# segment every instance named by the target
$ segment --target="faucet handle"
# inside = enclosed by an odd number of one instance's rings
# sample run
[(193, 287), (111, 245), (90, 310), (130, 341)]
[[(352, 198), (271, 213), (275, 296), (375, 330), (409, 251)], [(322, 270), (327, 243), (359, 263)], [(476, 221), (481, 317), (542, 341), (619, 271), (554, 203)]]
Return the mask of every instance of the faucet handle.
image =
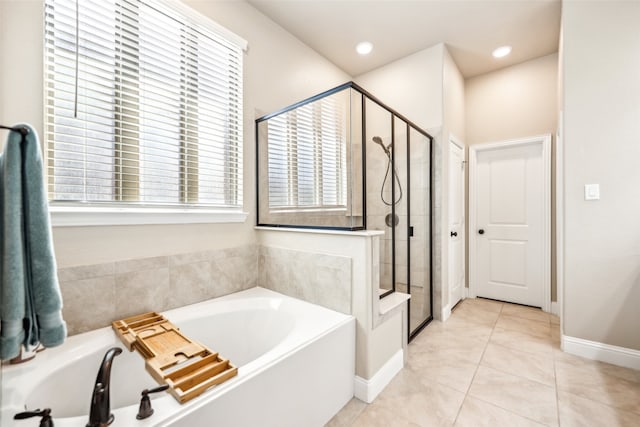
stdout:
[(150, 417), (154, 412), (150, 401), (149, 394), (154, 393), (165, 391), (169, 388), (169, 384), (165, 384), (158, 387), (150, 389), (146, 389), (141, 392), (142, 397), (140, 402), (139, 411), (136, 417), (139, 421), (140, 420)]
[(160, 392), (167, 390), (169, 387), (168, 383), (151, 389), (146, 389), (141, 392), (142, 396), (143, 396), (146, 394), (148, 394)]
[(33, 417), (38, 417), (38, 416), (42, 417), (40, 423), (40, 427), (54, 427), (53, 421), (51, 415), (51, 408), (46, 408), (43, 410), (25, 411), (14, 415), (14, 420), (27, 419)]

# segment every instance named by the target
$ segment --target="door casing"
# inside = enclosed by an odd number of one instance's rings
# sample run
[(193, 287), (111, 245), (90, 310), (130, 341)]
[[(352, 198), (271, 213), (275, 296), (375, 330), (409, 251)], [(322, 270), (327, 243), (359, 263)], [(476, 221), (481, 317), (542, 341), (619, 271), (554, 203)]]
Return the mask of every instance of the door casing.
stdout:
[[(461, 150), (462, 156), (462, 169), (456, 172), (462, 175), (459, 189), (452, 189), (451, 179), (449, 183), (449, 203), (451, 203), (451, 199), (456, 191), (460, 192), (459, 196), (461, 197), (462, 207), (461, 205), (462, 222), (458, 237), (462, 252), (460, 260), (462, 264), (461, 266), (462, 272), (462, 279), (460, 301), (464, 299), (466, 277), (465, 236), (466, 217), (465, 194), (465, 190), (464, 167), (466, 160), (465, 146), (456, 138), (451, 134), (449, 147), (450, 153), (454, 146)], [(451, 268), (454, 261), (452, 258), (452, 246), (450, 240), (449, 247), (449, 280), (451, 286)], [(452, 300), (453, 289), (449, 285), (449, 299), (448, 310), (451, 310), (455, 304)], [(449, 211), (449, 232), (452, 232), (451, 221), (452, 211)], [(453, 171), (449, 171), (450, 175)], [(449, 238), (449, 236), (444, 237)]]
[(477, 259), (476, 249), (477, 241), (476, 231), (477, 227), (476, 218), (477, 190), (477, 156), (481, 151), (509, 148), (525, 145), (540, 144), (542, 149), (543, 178), (543, 209), (542, 228), (543, 238), (542, 242), (543, 252), (543, 278), (542, 289), (543, 295), (542, 310), (550, 313), (551, 303), (551, 276), (550, 272), (551, 254), (551, 134), (535, 136), (492, 143), (473, 145), (469, 146), (469, 234), (468, 238), (469, 246), (469, 297), (475, 298), (477, 294), (477, 268), (475, 263)]

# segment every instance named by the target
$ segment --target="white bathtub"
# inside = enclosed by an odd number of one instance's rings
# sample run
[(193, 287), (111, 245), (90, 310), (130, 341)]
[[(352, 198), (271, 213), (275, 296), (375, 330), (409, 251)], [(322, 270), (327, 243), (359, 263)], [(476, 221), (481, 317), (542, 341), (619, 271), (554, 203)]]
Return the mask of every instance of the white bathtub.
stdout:
[(51, 408), (56, 427), (76, 426), (83, 427), (87, 424), (91, 394), (98, 368), (106, 350), (115, 345), (123, 347), (123, 353), (114, 359), (111, 380), (111, 405), (115, 420), (112, 426), (214, 426), (218, 427), (237, 426), (322, 426), (352, 397), (355, 371), (355, 318), (257, 287), (249, 290), (162, 313), (188, 336), (219, 352), (239, 367), (237, 376), (182, 405), (167, 393), (152, 395), (153, 416), (141, 421), (136, 419), (141, 390), (158, 385), (145, 370), (142, 357), (135, 352), (129, 353), (109, 327), (70, 337), (62, 346), (39, 353), (35, 360), (20, 365), (3, 367), (0, 426), (38, 426), (37, 419), (14, 421), (12, 415), (25, 409)]

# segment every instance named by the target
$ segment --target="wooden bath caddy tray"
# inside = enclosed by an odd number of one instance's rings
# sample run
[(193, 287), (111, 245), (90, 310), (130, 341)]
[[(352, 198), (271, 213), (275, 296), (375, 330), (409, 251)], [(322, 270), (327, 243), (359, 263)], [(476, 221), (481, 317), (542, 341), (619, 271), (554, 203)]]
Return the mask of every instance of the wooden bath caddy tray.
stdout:
[(219, 384), (237, 375), (237, 368), (228, 360), (223, 358), (217, 353), (182, 334), (177, 327), (170, 322), (163, 316), (154, 311), (112, 322), (112, 326), (118, 336), (130, 352), (136, 350), (145, 358), (145, 368), (159, 384), (168, 384), (171, 393), (181, 404), (199, 395), (211, 386)]

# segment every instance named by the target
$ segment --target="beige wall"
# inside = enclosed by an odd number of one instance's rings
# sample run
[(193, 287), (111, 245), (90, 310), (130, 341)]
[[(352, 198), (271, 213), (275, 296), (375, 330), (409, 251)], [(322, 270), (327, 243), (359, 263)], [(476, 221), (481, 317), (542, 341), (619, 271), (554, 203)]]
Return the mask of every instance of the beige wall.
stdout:
[[(563, 2), (563, 48), (564, 216), (565, 265), (564, 270), (564, 335), (633, 349), (640, 350), (640, 193), (637, 186), (640, 181), (640, 141), (640, 39), (638, 29), (640, 2)], [(601, 197), (598, 201), (584, 201), (584, 184), (600, 183)]]
[[(350, 80), (349, 76), (281, 28), (245, 2), (186, 1), (187, 4), (247, 40), (250, 45), (244, 57), (244, 211), (251, 213), (244, 224), (129, 226), (54, 228), (54, 241), (58, 265), (64, 267), (229, 247), (255, 242), (254, 224), (255, 216), (254, 166), (255, 162), (254, 119), (258, 116), (275, 110)], [(2, 94), (0, 123), (29, 122), (42, 134), (43, 114), (42, 77), (43, 73), (42, 26), (43, 6), (41, 1), (0, 1), (0, 23), (2, 55), (0, 75)]]
[[(490, 73), (467, 79), (465, 88), (466, 114), (466, 135), (468, 144), (485, 143), (545, 134), (550, 134), (555, 138), (557, 126), (558, 80), (558, 54), (554, 53)], [(557, 301), (556, 280), (555, 201), (555, 140), (552, 144), (552, 153), (551, 236), (551, 301)]]
[(491, 142), (550, 133), (554, 133), (557, 126), (556, 112), (558, 55), (555, 53), (490, 73), (468, 79), (465, 83), (466, 119), (466, 138), (468, 144)]
[(442, 80), (443, 54), (444, 46), (440, 44), (396, 61), (355, 78), (356, 82), (378, 99), (416, 124), (426, 130), (442, 126)]
[(464, 144), (466, 140), (466, 130), (465, 125), (466, 121), (465, 110), (465, 103), (466, 83), (456, 64), (447, 49), (444, 50), (443, 79), (443, 117), (445, 125), (451, 135)]
[(442, 318), (448, 317), (451, 309), (449, 281), (449, 250), (450, 234), (449, 214), (450, 142), (453, 138), (458, 143), (466, 145), (465, 112), (465, 95), (466, 87), (464, 79), (457, 66), (447, 49), (445, 47), (443, 59), (443, 119), (441, 152), (442, 164), (442, 183), (441, 212), (444, 219), (441, 223), (438, 242), (441, 248), (442, 257), (442, 303), (443, 307)]
[[(7, 126), (20, 122), (29, 122), (34, 125), (37, 131), (42, 134), (42, 121), (43, 108), (42, 96), (43, 90), (42, 68), (43, 48), (43, 4), (39, 1), (0, 1), (0, 69), (0, 123)], [(0, 139), (0, 147), (3, 147), (6, 139), (6, 131), (2, 131)]]

